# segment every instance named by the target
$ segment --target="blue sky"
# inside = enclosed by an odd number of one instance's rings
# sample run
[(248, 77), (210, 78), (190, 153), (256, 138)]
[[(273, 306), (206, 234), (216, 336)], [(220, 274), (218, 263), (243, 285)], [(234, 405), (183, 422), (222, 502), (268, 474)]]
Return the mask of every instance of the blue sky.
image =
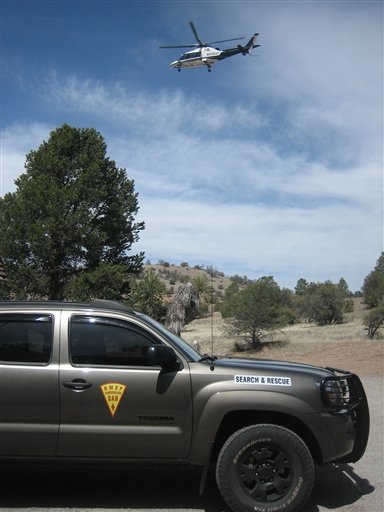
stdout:
[[(132, 252), (143, 250), (150, 261), (211, 265), (229, 275), (241, 274), (254, 279), (271, 274), (282, 287), (294, 288), (299, 278), (319, 282), (344, 278), (353, 292), (359, 290), (383, 250), (383, 1), (314, 1), (72, 1), (1, 1), (1, 162), (0, 195), (15, 191), (14, 179), (24, 171), (25, 155), (49, 138), (50, 132), (65, 123), (78, 127), (94, 127), (103, 135), (108, 146), (108, 155), (134, 179), (140, 207), (138, 218), (147, 224)], [(210, 74), (203, 67), (177, 72), (168, 65), (182, 50), (159, 49), (159, 45), (194, 43), (188, 20), (193, 20), (202, 40), (209, 41), (241, 36), (245, 43), (254, 32), (259, 32), (260, 47), (250, 56), (239, 55), (216, 64)], [(215, 45), (225, 48), (234, 43)]]

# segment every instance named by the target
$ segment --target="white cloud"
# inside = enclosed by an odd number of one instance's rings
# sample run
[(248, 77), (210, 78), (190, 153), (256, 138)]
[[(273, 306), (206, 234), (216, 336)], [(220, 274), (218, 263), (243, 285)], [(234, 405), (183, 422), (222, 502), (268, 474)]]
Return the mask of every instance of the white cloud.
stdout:
[[(259, 52), (262, 66), (266, 65), (269, 73), (258, 77), (263, 86), (274, 87), (273, 93), (284, 96), (291, 103), (293, 99), (300, 103), (309, 99), (322, 101), (349, 98), (371, 100), (367, 95), (377, 88), (377, 84), (382, 80), (382, 70), (383, 36), (382, 19), (383, 9), (379, 2), (356, 2), (352, 1), (334, 2), (310, 2), (284, 1), (275, 3), (270, 7), (265, 5), (261, 10), (260, 39), (263, 45)], [(257, 73), (259, 65), (247, 66)], [(259, 9), (257, 3), (253, 8), (256, 13)]]
[(44, 124), (35, 123), (31, 123), (26, 125), (18, 124), (7, 126), (1, 134), (1, 161), (0, 184), (0, 197), (8, 192), (14, 192), (16, 188), (14, 181), (24, 170), (25, 157), (31, 150), (35, 150), (43, 141), (47, 139), (52, 128)]
[[(245, 26), (253, 19), (260, 33), (261, 48), (257, 50), (258, 58), (241, 64), (241, 73), (232, 77), (238, 87), (248, 91), (252, 86), (255, 95), (261, 103), (271, 103), (270, 109), (275, 112), (277, 122), (280, 112), (287, 114), (281, 117), (283, 133), (291, 144), (299, 145), (302, 139), (303, 148), (309, 151), (318, 149), (318, 157), (331, 153), (341, 161), (347, 160), (351, 153), (364, 149), (361, 158), (381, 147), (383, 138), (383, 2), (357, 2), (353, 1), (325, 2), (274, 1), (249, 3), (237, 11), (238, 25)], [(229, 15), (225, 10), (223, 16)]]
[(230, 131), (242, 129), (251, 130), (259, 127), (263, 122), (262, 117), (256, 115), (240, 104), (236, 104), (230, 109), (220, 102), (207, 104), (206, 100), (195, 97), (188, 97), (180, 90), (169, 92), (161, 91), (157, 94), (152, 94), (134, 91), (120, 83), (109, 84), (98, 81), (85, 80), (75, 76), (64, 78), (55, 73), (50, 73), (40, 91), (41, 95), (47, 103), (66, 111), (87, 114), (92, 117), (122, 126), (129, 128), (135, 127), (136, 136), (149, 132), (159, 138), (181, 131), (185, 133), (212, 134), (225, 129)]

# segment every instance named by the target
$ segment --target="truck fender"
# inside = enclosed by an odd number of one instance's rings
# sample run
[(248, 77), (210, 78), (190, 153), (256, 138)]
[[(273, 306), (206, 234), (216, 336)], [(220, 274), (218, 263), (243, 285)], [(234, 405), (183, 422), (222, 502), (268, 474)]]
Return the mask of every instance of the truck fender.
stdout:
[(298, 416), (316, 413), (316, 411), (305, 401), (291, 395), (279, 392), (247, 390), (242, 389), (238, 391), (231, 391), (217, 392), (208, 399), (204, 408), (199, 418), (195, 418), (195, 435), (192, 443), (191, 460), (193, 464), (206, 466), (209, 462), (211, 453), (216, 434), (225, 415), (230, 412), (239, 411), (252, 411), (257, 412), (258, 410), (284, 413), (290, 416)]

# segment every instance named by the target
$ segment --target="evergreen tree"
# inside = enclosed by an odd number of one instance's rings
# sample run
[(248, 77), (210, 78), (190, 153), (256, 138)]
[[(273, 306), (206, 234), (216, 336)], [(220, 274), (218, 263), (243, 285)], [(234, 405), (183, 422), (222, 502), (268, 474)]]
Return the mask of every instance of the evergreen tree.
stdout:
[(93, 128), (78, 129), (65, 124), (50, 134), (49, 140), (42, 143), (38, 149), (29, 153), (26, 158), (25, 171), (15, 182), (17, 188), (16, 192), (6, 194), (0, 201), (0, 251), (8, 277), (9, 293), (16, 297), (23, 298), (39, 297), (59, 300), (70, 297), (70, 290), (82, 291), (79, 283), (86, 281), (92, 284), (87, 292), (100, 296), (97, 284), (91, 275), (96, 271), (99, 279), (104, 275), (112, 276), (116, 265), (119, 270), (121, 290), (115, 290), (115, 295), (126, 292), (130, 275), (141, 272), (144, 256), (143, 252), (135, 255), (130, 254), (132, 244), (138, 240), (140, 230), (144, 229), (144, 223), (134, 221), (138, 210), (138, 196), (134, 189), (134, 181), (127, 178), (125, 169), (117, 168), (115, 163), (106, 156), (107, 148), (103, 137)]
[(302, 278), (300, 278), (297, 282), (295, 289), (295, 294), (299, 296), (301, 296), (305, 294), (307, 292), (309, 285), (306, 279)]
[(346, 298), (351, 295), (348, 285), (345, 279), (343, 278), (341, 278), (338, 284), (338, 287), (343, 296)]
[(232, 334), (239, 335), (249, 343), (255, 349), (259, 348), (264, 333), (286, 324), (287, 320), (282, 302), (281, 290), (277, 284), (271, 276), (266, 276), (249, 283), (243, 288), (236, 291), (235, 286), (226, 297), (222, 306), (221, 310), (223, 317), (226, 321)]
[(367, 275), (364, 281), (362, 289), (363, 294), (364, 302), (369, 308), (374, 308), (378, 306), (384, 299), (384, 252), (382, 252), (381, 255), (377, 261), (374, 270)]

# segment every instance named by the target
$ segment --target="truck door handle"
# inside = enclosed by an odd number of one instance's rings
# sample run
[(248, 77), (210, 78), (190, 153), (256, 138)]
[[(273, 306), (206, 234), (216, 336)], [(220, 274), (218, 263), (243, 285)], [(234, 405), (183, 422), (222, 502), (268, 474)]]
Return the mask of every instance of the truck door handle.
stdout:
[(64, 382), (63, 381), (63, 386), (67, 388), (73, 389), (74, 391), (79, 392), (89, 388), (93, 385), (83, 379), (73, 379), (75, 380)]

